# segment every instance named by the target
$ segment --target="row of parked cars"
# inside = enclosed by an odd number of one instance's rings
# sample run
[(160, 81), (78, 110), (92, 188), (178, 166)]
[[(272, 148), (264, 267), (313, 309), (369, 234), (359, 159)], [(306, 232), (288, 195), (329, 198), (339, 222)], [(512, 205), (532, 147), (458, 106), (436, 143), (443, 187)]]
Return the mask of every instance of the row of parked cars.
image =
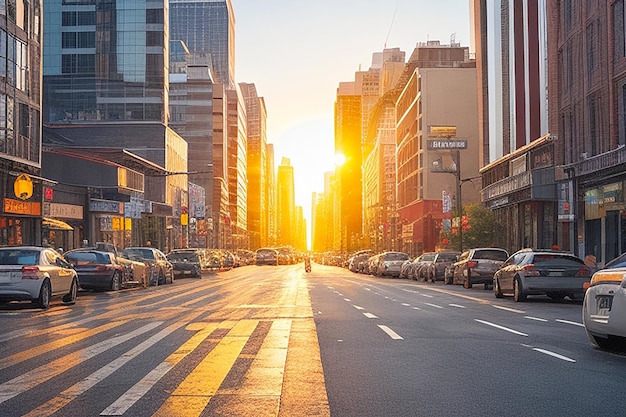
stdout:
[(425, 253), (412, 260), (396, 252), (387, 252), (375, 255), (365, 251), (356, 254), (349, 259), (348, 267), (352, 272), (367, 273), (377, 276), (388, 275), (433, 282), (442, 281), (446, 284), (461, 284), (466, 288), (471, 288), (475, 285), (483, 285), (485, 289), (492, 289), (497, 299), (509, 294), (517, 302), (526, 301), (528, 296), (543, 295), (555, 300), (561, 300), (567, 297), (573, 300), (582, 300), (582, 320), (588, 338), (595, 345), (603, 349), (626, 348), (626, 253), (607, 263), (604, 268), (597, 270), (596, 266), (570, 253), (553, 249), (522, 249), (510, 255), (506, 250), (498, 248), (474, 248), (463, 252), (445, 251)]
[(241, 265), (242, 261), (247, 263), (252, 262), (252, 257), (241, 256), (229, 251), (195, 248), (174, 250), (166, 255), (155, 247), (130, 247), (118, 252), (112, 244), (99, 243), (94, 246), (67, 251), (62, 254), (50, 247), (25, 246), (0, 248), (0, 302), (21, 301), (30, 301), (41, 308), (48, 308), (52, 297), (60, 295), (66, 304), (75, 304), (78, 290), (106, 290), (115, 291), (124, 287), (172, 284), (175, 278), (186, 275), (200, 277), (203, 272), (230, 269)]

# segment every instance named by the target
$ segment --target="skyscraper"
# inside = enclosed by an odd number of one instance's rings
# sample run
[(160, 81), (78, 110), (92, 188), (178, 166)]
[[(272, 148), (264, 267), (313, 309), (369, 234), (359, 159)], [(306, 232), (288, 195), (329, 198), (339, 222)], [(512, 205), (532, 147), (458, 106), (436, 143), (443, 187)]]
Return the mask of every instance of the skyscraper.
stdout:
[(170, 20), (170, 39), (184, 41), (191, 52), (206, 52), (210, 53), (216, 77), (216, 82), (222, 83), (229, 87), (235, 86), (235, 19), (231, 0), (169, 0)]
[(296, 229), (295, 218), (296, 220), (295, 204), (294, 170), (288, 158), (283, 157), (281, 163), (278, 168), (277, 179), (276, 183), (277, 193), (278, 242), (279, 245), (291, 245), (295, 246), (296, 234)]

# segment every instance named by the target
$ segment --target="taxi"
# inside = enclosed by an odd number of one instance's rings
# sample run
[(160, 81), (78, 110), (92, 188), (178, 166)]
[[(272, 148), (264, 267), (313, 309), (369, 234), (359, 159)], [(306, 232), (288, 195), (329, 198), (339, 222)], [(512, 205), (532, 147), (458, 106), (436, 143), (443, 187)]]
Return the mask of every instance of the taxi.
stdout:
[(586, 333), (590, 341), (595, 345), (603, 349), (611, 349), (626, 337), (626, 253), (606, 264), (605, 268), (594, 273), (587, 287), (583, 303), (582, 318)]

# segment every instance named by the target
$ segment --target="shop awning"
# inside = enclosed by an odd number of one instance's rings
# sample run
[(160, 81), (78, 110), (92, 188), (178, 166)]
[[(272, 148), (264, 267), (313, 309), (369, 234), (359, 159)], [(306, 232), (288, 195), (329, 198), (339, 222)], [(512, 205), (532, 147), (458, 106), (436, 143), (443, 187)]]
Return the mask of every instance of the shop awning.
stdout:
[(73, 230), (73, 227), (68, 224), (67, 223), (57, 219), (49, 218), (43, 218), (42, 225), (44, 227), (55, 230)]

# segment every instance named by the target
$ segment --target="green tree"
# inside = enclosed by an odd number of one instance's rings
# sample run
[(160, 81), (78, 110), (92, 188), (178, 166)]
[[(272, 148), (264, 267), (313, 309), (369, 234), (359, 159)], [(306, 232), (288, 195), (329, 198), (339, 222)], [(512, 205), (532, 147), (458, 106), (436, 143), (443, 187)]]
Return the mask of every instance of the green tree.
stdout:
[[(480, 203), (464, 206), (464, 211), (462, 219), (462, 233), (459, 234), (458, 226), (458, 222), (453, 222), (452, 230), (448, 233), (442, 233), (442, 242), (448, 241), (448, 244), (444, 246), (454, 249), (460, 248), (459, 240), (462, 234), (463, 244), (463, 249), (479, 247), (503, 247), (504, 227), (496, 221), (492, 211)], [(458, 213), (453, 214), (458, 217)]]

